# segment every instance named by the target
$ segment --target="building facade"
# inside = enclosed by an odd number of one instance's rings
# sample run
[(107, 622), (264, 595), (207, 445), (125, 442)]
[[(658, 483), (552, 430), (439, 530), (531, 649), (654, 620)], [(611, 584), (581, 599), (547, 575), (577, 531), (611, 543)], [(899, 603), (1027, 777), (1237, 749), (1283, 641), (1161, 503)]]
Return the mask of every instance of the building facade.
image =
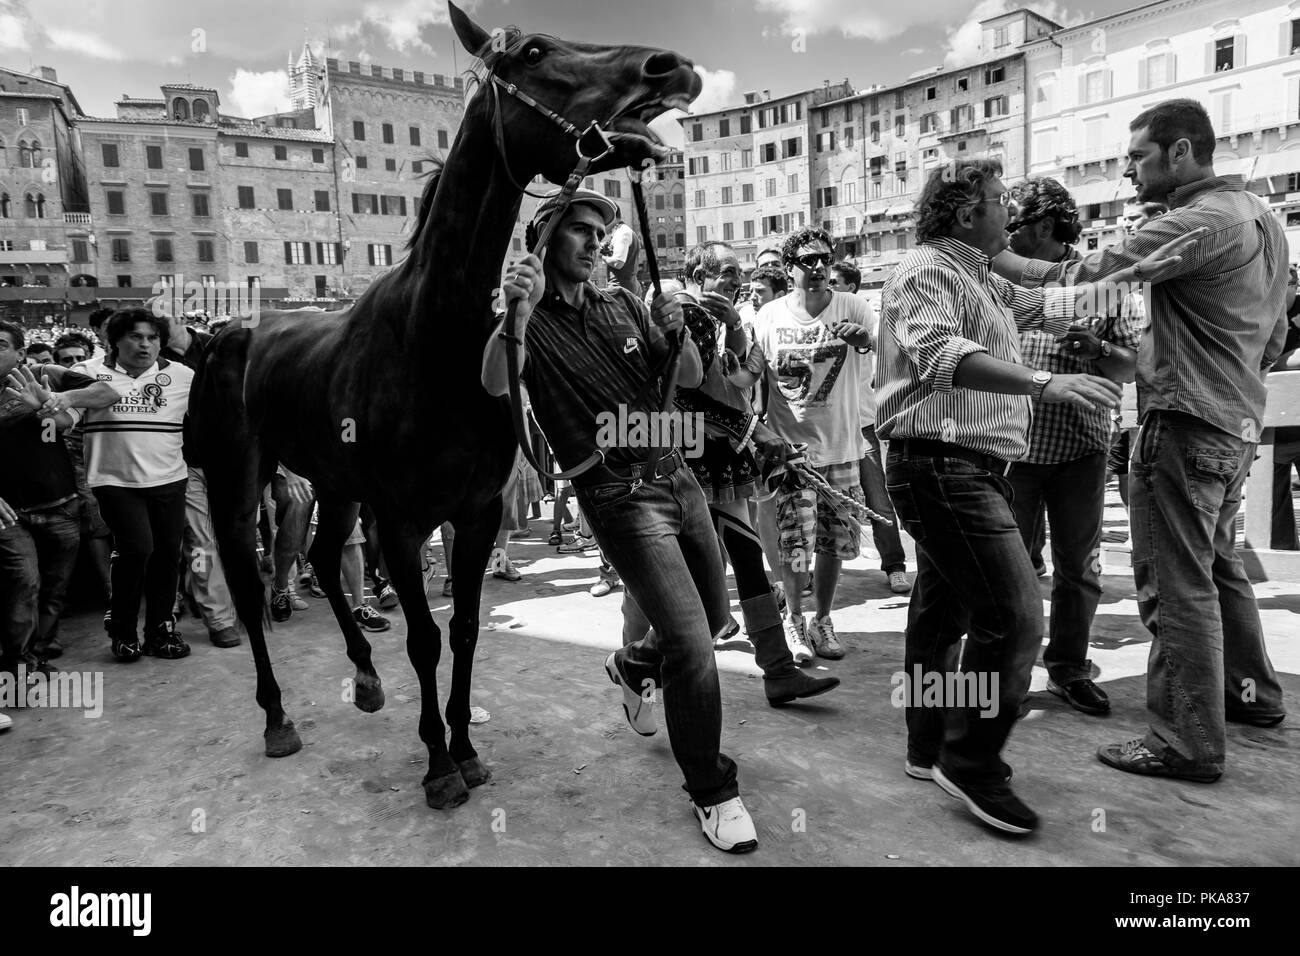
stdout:
[(1189, 96), (1207, 107), (1217, 135), (1215, 172), (1244, 174), (1250, 189), (1268, 200), (1286, 226), (1293, 256), (1300, 252), (1300, 0), (1163, 0), (1055, 32), (1023, 47), (1031, 85), (1029, 113), (1030, 174), (1055, 176), (1070, 188), (1085, 216), (1084, 248), (1101, 248), (1121, 238), (1122, 202), (1134, 194), (1130, 181), (1122, 179), (1131, 119), (1162, 100)]
[(822, 104), (852, 94), (847, 80), (840, 83), (772, 99), (769, 91), (746, 93), (744, 105), (681, 118), (684, 131), (684, 186), (686, 247), (707, 241), (724, 241), (733, 245), (744, 268), (752, 267), (758, 252), (769, 245), (779, 245), (782, 236), (812, 222), (813, 181), (810, 155), (810, 113)]
[[(75, 124), (82, 111), (69, 88), (59, 83), (54, 69), (40, 66), (33, 76), (0, 68), (0, 287), (37, 289), (65, 287), (83, 282), (91, 261), (90, 222), (85, 169)], [(6, 297), (6, 315), (23, 313), (21, 293)]]

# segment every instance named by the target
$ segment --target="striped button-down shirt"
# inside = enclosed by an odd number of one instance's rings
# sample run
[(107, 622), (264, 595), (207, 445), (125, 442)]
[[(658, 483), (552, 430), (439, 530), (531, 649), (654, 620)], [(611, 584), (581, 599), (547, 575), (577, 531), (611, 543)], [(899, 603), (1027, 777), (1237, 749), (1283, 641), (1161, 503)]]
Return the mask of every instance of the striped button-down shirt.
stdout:
[(1148, 222), (1124, 243), (1072, 263), (1050, 264), (1035, 261), (1025, 268), (1024, 282), (1091, 282), (1136, 264), (1163, 245), (1195, 229), (1206, 226), (1210, 232), (1185, 253), (1176, 272), (1151, 287), (1145, 299), (1149, 323), (1140, 348), (1137, 372), (1139, 419), (1154, 409), (1174, 410), (1193, 415), (1226, 432), (1254, 443), (1261, 431), (1266, 397), (1265, 374), (1280, 354), (1286, 330), (1287, 243), (1281, 226), (1263, 201), (1245, 190), (1244, 180), (1237, 175), (1211, 178), (1177, 188), (1170, 196), (1170, 212)]
[[(1030, 431), (1029, 450), (1023, 461), (1039, 464), (1051, 464), (1073, 461), (1084, 456), (1109, 450), (1113, 416), (1104, 409), (1095, 408), (1083, 409), (1071, 402), (1040, 406), (1036, 411)], [(1096, 360), (1079, 358), (1054, 336), (1043, 330), (1029, 330), (1020, 334), (1022, 361), (1028, 366), (1058, 374), (1079, 374), (1104, 375)], [(1095, 321), (1093, 331), (1103, 340), (1127, 349), (1138, 350), (1140, 343), (1143, 323), (1129, 307), (1113, 309), (1113, 316)], [(1072, 247), (1061, 261), (1070, 262), (1083, 257)]]
[(1004, 362), (1021, 363), (1018, 331), (1037, 327), (1057, 336), (1068, 330), (1074, 297), (1072, 289), (1028, 290), (990, 273), (988, 255), (959, 240), (945, 237), (926, 242), (903, 258), (884, 287), (877, 363), (878, 435), (883, 439), (919, 438), (945, 441), (1006, 460), (1019, 460), (1028, 450), (1028, 434), (1033, 412), (1030, 396), (986, 392), (955, 386), (952, 378), (960, 362), (968, 355), (983, 351)]

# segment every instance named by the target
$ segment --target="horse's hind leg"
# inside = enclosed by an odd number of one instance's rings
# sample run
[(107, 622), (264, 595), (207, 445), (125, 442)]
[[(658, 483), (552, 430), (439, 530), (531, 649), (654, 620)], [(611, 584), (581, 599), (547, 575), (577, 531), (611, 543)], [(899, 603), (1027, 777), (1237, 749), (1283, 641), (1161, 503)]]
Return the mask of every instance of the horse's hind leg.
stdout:
[(437, 671), (441, 653), (441, 634), (428, 608), (421, 568), (421, 554), (428, 529), (423, 533), (399, 517), (378, 513), (377, 518), (380, 541), (392, 584), (396, 588), (407, 623), (407, 651), (421, 686), (421, 707), (419, 734), (429, 753), (429, 769), (422, 782), (428, 805), (436, 809), (448, 809), (464, 803), (468, 798), (467, 782), (450, 756), (446, 744), (446, 730), (439, 714)]
[[(385, 700), (381, 682), (372, 664), (372, 649), (354, 618), (340, 582), (340, 572), (344, 543), (357, 523), (358, 505), (353, 502), (342, 501), (327, 494), (323, 495), (317, 489), (318, 521), (316, 535), (310, 550), (309, 557), (320, 587), (325, 593), (340, 629), (344, 635), (348, 656), (356, 666), (355, 684), (353, 701), (356, 707), (365, 712), (375, 712), (383, 707)], [(363, 595), (352, 595), (355, 602), (363, 600)]]
[(501, 522), (502, 500), (499, 496), (471, 518), (459, 518), (454, 521), (457, 533), (452, 576), (455, 582), (453, 615), (449, 625), (449, 642), (454, 655), (451, 687), (446, 713), (451, 732), (449, 750), (467, 784), (472, 787), (487, 781), (491, 775), (471, 744), (469, 735), (470, 699), (473, 663), (479, 628), (480, 602), (484, 573)]

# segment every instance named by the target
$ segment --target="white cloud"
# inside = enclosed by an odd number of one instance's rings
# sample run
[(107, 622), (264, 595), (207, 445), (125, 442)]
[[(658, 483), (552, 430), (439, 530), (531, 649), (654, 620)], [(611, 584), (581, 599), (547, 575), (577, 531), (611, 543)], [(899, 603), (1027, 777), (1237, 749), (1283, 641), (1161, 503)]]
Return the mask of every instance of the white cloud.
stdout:
[(287, 72), (283, 70), (256, 72), (239, 69), (229, 79), (230, 91), (226, 99), (233, 113), (247, 117), (259, 116), (286, 110), (290, 107)]
[[(445, 3), (426, 0), (369, 0), (362, 8), (360, 18), (337, 28), (331, 32), (339, 38), (372, 38), (392, 49), (405, 54), (417, 52), (435, 56), (435, 51), (423, 38), (423, 32), (433, 25), (449, 23), (449, 13)], [(466, 0), (457, 4), (467, 13), (472, 14), (480, 0)]]
[(30, 17), (24, 3), (11, 0), (0, 0), (0, 50), (9, 51), (30, 51), (32, 43), (28, 30)]
[(97, 59), (116, 61), (124, 59), (122, 52), (94, 33), (52, 27), (47, 29), (48, 43), (51, 49), (56, 50), (77, 53)]
[[(782, 16), (781, 30), (788, 36), (800, 31), (806, 38), (821, 34), (839, 34), (878, 41), (889, 40), (915, 27), (931, 27), (936, 24), (954, 23), (959, 25), (946, 31), (946, 44), (942, 53), (947, 66), (956, 66), (971, 61), (973, 51), (977, 51), (980, 39), (979, 21), (1018, 8), (1030, 9), (1063, 24), (1079, 23), (1084, 17), (1069, 15), (1062, 2), (1055, 0), (1032, 0), (1028, 2), (1011, 2), (1004, 0), (928, 0), (910, 3), (864, 3), (860, 0), (756, 0), (757, 6)], [(906, 55), (923, 54), (927, 51), (915, 48), (905, 51)], [(809, 41), (808, 53), (815, 53), (815, 46)]]
[[(701, 93), (691, 105), (691, 113), (705, 113), (733, 105), (737, 80), (736, 74), (729, 70), (710, 70), (696, 64), (695, 70), (703, 82)], [(666, 112), (651, 123), (651, 129), (669, 145), (679, 150), (684, 144), (683, 131), (678, 119), (687, 114), (675, 109)]]
[(906, 56), (916, 56), (925, 53), (925, 49), (918, 47), (913, 47), (902, 51), (901, 55)]

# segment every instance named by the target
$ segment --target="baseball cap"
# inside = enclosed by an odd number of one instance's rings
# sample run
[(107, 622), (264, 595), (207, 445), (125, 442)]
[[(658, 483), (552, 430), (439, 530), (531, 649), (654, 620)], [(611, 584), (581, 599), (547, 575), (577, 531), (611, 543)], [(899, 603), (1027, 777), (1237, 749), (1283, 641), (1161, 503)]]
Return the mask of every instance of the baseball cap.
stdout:
[[(570, 205), (584, 204), (596, 208), (603, 218), (605, 225), (609, 226), (619, 215), (618, 207), (612, 200), (596, 192), (583, 188), (575, 190)], [(562, 189), (557, 188), (547, 194), (535, 211), (532, 222), (538, 226), (548, 219), (558, 206)]]

